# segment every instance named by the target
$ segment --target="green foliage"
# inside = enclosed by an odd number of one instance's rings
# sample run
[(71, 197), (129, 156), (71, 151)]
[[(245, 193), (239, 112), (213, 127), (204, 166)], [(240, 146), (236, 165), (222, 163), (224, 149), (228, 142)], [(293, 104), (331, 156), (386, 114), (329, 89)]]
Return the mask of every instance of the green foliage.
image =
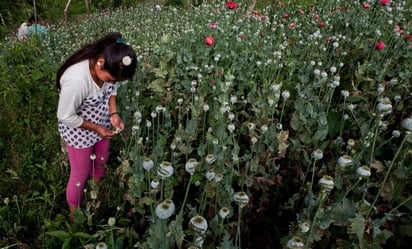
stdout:
[[(55, 157), (59, 143), (58, 134), (49, 128), (57, 125), (56, 119), (53, 117), (56, 109), (57, 97), (57, 91), (54, 90), (54, 76), (57, 66), (52, 59), (47, 56), (47, 50), (41, 42), (36, 40), (29, 41), (31, 42), (5, 44), (0, 55), (1, 73), (0, 78), (2, 82), (7, 82), (7, 84), (2, 84), (0, 88), (0, 104), (3, 106), (1, 114), (1, 125), (3, 128), (0, 133), (3, 144), (1, 149), (7, 159), (2, 161), (2, 167), (7, 167), (17, 171), (19, 175), (25, 172), (25, 167), (33, 165)], [(48, 155), (45, 154), (46, 151), (51, 153)]]

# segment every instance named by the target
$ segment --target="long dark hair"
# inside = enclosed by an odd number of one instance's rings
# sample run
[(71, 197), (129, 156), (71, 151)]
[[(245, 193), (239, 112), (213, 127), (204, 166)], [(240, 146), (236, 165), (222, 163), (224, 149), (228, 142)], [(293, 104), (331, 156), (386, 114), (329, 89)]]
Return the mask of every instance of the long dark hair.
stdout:
[[(75, 64), (87, 59), (97, 60), (97, 58), (101, 56), (105, 59), (104, 68), (106, 70), (117, 80), (125, 80), (133, 77), (135, 73), (137, 65), (137, 61), (136, 54), (132, 47), (124, 42), (122, 34), (115, 32), (106, 35), (93, 43), (87, 44), (77, 51), (66, 60), (57, 72), (56, 83), (57, 90), (60, 90), (60, 79), (66, 69)], [(131, 64), (126, 66), (121, 62), (125, 56), (129, 56), (131, 59)]]

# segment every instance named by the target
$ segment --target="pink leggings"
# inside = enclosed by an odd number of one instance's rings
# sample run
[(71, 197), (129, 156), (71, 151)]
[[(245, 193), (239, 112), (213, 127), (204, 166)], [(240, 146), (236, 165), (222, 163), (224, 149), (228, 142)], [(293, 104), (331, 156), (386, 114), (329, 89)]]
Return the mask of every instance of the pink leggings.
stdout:
[[(106, 139), (102, 139), (93, 146), (88, 148), (78, 149), (70, 146), (66, 144), (66, 146), (68, 153), (70, 165), (70, 177), (67, 186), (66, 193), (66, 197), (68, 204), (75, 207), (79, 207), (83, 197), (84, 188), (87, 181), (90, 177), (95, 180), (100, 180), (105, 174), (105, 169), (104, 167), (107, 162), (109, 154), (109, 148), (110, 140)], [(92, 161), (92, 155), (95, 155), (95, 159)]]

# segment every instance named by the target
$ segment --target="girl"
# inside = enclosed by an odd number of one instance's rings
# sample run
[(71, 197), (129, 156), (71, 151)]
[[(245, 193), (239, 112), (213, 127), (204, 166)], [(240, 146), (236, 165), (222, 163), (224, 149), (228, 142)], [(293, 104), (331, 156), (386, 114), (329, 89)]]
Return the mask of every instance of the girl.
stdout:
[(70, 165), (70, 177), (67, 185), (66, 196), (71, 215), (79, 207), (83, 197), (83, 192), (86, 181), (91, 177), (97, 184), (105, 174), (105, 167), (109, 154), (109, 140), (117, 133), (124, 129), (124, 124), (117, 110), (116, 99), (117, 82), (132, 78), (135, 73), (137, 62), (136, 54), (132, 47), (124, 43), (121, 33), (110, 33), (93, 43), (86, 45), (69, 57), (57, 72), (56, 86), (59, 91), (59, 101), (57, 111), (58, 129), (67, 149)]

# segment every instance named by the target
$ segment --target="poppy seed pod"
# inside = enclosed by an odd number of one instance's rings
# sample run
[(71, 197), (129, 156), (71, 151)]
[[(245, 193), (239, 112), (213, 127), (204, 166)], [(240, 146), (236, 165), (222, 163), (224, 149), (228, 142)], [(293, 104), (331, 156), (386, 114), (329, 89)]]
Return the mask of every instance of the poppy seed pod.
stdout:
[(319, 181), (319, 183), (318, 183), (321, 189), (326, 192), (330, 192), (334, 187), (334, 182), (332, 177), (330, 176), (324, 175)]
[(199, 215), (196, 215), (190, 219), (189, 226), (192, 230), (201, 234), (205, 233), (208, 227), (208, 224), (205, 218)]
[(236, 203), (242, 208), (248, 204), (249, 200), (249, 199), (248, 195), (244, 192), (237, 192), (235, 193), (233, 198)]

